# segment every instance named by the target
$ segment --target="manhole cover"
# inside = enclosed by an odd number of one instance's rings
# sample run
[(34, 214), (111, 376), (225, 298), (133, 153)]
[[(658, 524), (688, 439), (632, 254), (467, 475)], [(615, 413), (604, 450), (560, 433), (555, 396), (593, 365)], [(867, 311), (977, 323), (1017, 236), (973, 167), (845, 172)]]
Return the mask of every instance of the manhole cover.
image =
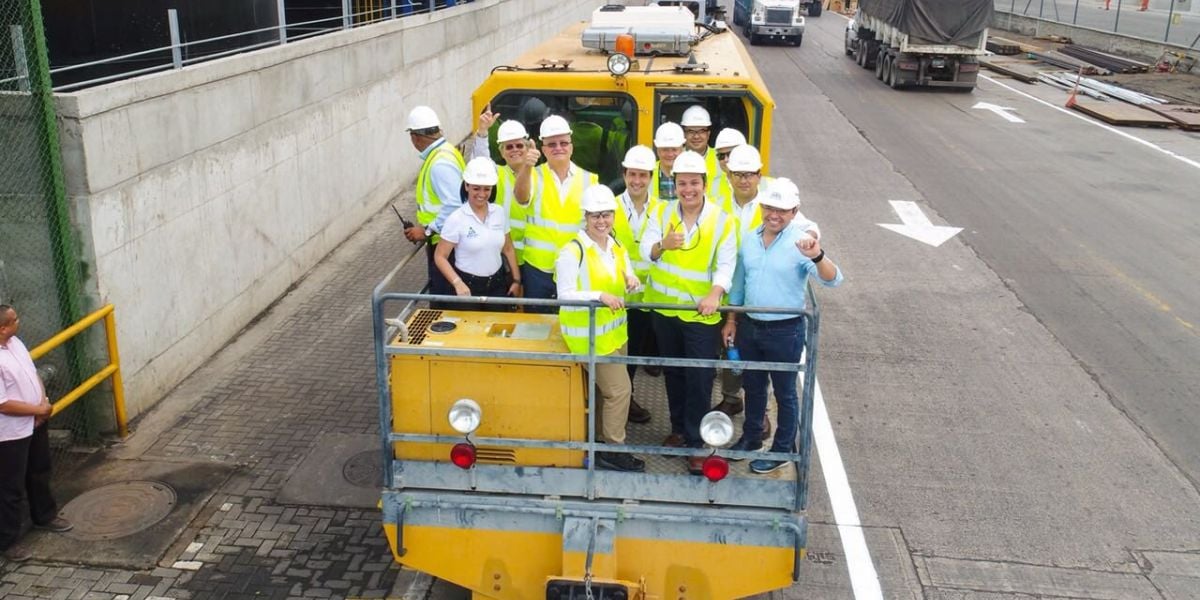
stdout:
[(169, 485), (154, 481), (128, 481), (108, 485), (85, 492), (68, 503), (62, 510), (63, 516), (74, 524), (74, 528), (65, 534), (78, 540), (107, 540), (121, 538), (141, 531), (164, 519), (174, 507), (177, 500), (175, 492)]
[(379, 488), (382, 484), (382, 458), (379, 450), (371, 450), (358, 453), (353, 456), (344, 464), (343, 475), (346, 481), (355, 486), (366, 488)]

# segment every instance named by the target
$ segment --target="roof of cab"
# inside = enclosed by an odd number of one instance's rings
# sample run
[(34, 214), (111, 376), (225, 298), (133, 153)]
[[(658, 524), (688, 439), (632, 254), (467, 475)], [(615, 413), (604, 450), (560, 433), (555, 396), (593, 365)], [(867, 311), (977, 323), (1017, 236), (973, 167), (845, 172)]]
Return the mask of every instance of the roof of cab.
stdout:
[[(556, 61), (568, 60), (572, 61), (567, 72), (592, 71), (607, 72), (607, 54), (599, 51), (586, 48), (582, 45), (582, 33), (589, 23), (583, 21), (570, 26), (521, 56), (511, 65), (523, 69), (540, 69), (539, 61), (547, 60)], [(745, 49), (731, 29), (722, 33), (712, 35), (692, 47), (697, 62), (708, 64), (707, 76), (713, 77), (761, 80), (758, 73)], [(696, 77), (695, 74), (662, 72), (673, 68), (675, 64), (687, 61), (687, 57), (677, 56), (638, 56), (638, 69), (630, 72), (629, 76), (636, 76), (641, 72), (659, 72), (654, 74), (660, 76)]]

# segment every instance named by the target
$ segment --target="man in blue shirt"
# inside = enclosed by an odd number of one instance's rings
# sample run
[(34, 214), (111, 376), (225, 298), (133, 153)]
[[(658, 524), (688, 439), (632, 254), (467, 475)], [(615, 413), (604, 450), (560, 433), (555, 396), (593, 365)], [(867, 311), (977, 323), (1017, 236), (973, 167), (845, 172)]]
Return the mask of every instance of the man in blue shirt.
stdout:
[[(417, 224), (405, 228), (405, 237), (412, 242), (426, 241), (427, 263), (431, 294), (454, 295), (454, 291), (434, 262), (435, 249), (440, 237), (441, 229), (447, 217), (461, 207), (463, 200), (462, 174), (465, 167), (464, 159), (457, 149), (444, 138), (438, 116), (429, 106), (417, 106), (409, 113), (407, 127), (412, 145), (419, 153), (422, 163), (416, 182), (415, 197), (417, 208)], [(458, 305), (449, 305), (444, 308), (454, 308)]]
[[(799, 207), (799, 190), (791, 181), (782, 179), (774, 182), (765, 194), (758, 196), (763, 225), (741, 240), (737, 265), (729, 298), (731, 305), (804, 309), (806, 305), (806, 282), (810, 276), (826, 287), (839, 286), (843, 279), (841, 271), (826, 255), (818, 242), (793, 221)], [(778, 407), (778, 423), (770, 452), (797, 452), (796, 439), (799, 422), (799, 404), (797, 390), (797, 371), (745, 371), (743, 376), (746, 410), (742, 436), (730, 449), (745, 451), (761, 450), (769, 377), (774, 388)], [(728, 313), (721, 333), (726, 345), (735, 338), (742, 360), (798, 363), (806, 339), (802, 315), (748, 313), (740, 315)], [(750, 468), (756, 473), (769, 473), (785, 465), (784, 461), (760, 460), (751, 461)]]

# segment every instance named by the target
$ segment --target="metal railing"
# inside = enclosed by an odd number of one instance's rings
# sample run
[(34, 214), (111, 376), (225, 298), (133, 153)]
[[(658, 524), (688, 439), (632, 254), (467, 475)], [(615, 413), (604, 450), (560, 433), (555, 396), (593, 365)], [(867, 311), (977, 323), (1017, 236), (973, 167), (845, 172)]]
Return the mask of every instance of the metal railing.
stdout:
[(1002, 25), (1006, 23), (1003, 15), (1016, 16), (1034, 17), (1041, 20), (1119, 34), (1154, 42), (1163, 42), (1176, 46), (1195, 49), (1200, 41), (1200, 0), (995, 0), (995, 10), (1000, 16), (996, 22)]
[(73, 403), (107, 379), (112, 378), (114, 415), (119, 436), (124, 439), (128, 434), (127, 420), (116, 333), (113, 305), (109, 304), (85, 317), (76, 323), (33, 348), (30, 352), (32, 359), (37, 360), (73, 338), (97, 322), (103, 319), (108, 351), (108, 364), (53, 403), (52, 407), (51, 418), (70, 407)]
[[(192, 64), (297, 41), (325, 34), (418, 14), (422, 14), (473, 2), (475, 0), (428, 0), (428, 5), (418, 0), (340, 0), (341, 14), (332, 17), (289, 23), (286, 17), (286, 0), (277, 0), (277, 25), (185, 42), (177, 9), (167, 10), (168, 43), (163, 46), (82, 63), (51, 67), (51, 77), (77, 73), (82, 70), (116, 66), (131, 62), (158, 61), (151, 65), (53, 86), (55, 92), (64, 92), (156, 72), (179, 69)], [(18, 65), (15, 76), (0, 80), (0, 86), (13, 86), (27, 90), (27, 70)], [(9, 37), (16, 48), (22, 43), (24, 32), (19, 26), (13, 26)], [(246, 38), (252, 38), (231, 47), (215, 47), (221, 43)], [(270, 40), (255, 41), (270, 33)]]

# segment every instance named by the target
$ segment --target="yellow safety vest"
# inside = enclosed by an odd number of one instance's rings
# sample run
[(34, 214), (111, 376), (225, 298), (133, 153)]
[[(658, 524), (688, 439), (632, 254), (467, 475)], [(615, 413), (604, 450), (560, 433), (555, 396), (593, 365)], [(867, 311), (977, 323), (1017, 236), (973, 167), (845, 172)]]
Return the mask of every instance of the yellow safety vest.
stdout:
[[(624, 204), (618, 196), (617, 203), (617, 209), (614, 217), (613, 236), (630, 254), (635, 274), (643, 284), (647, 281), (651, 264), (649, 258), (641, 255), (640, 243), (651, 219), (657, 219), (667, 203), (659, 199), (651, 189), (648, 196), (644, 217), (639, 228), (635, 231), (632, 226)], [(642, 302), (644, 292), (640, 291), (625, 297), (630, 302)]]
[(534, 169), (531, 184), (533, 198), (528, 206), (524, 239), (525, 262), (540, 270), (549, 273), (554, 272), (554, 263), (561, 247), (571, 240), (581, 227), (583, 216), (581, 206), (583, 190), (597, 182), (597, 175), (572, 164), (572, 169), (576, 170), (566, 197), (559, 198), (557, 179), (546, 162)]
[[(717, 253), (722, 241), (733, 233), (731, 216), (725, 210), (710, 210), (698, 224), (697, 238), (694, 243), (685, 242), (684, 248), (663, 252), (658, 261), (652, 262), (643, 301), (649, 303), (696, 305), (712, 288), (712, 278), (717, 262)], [(721, 319), (720, 312), (704, 317), (694, 310), (663, 309), (656, 311), (664, 315), (678, 318), (684, 321), (717, 324)], [(682, 229), (681, 214), (677, 203), (671, 203), (662, 210), (659, 216), (659, 222), (664, 235), (675, 223)]]
[[(438, 162), (449, 162), (455, 165), (461, 173), (465, 168), (465, 162), (462, 156), (456, 148), (447, 142), (443, 142), (427, 155), (418, 174), (416, 185), (415, 198), (417, 209), (417, 221), (423, 227), (427, 227), (435, 221), (445, 200), (439, 197), (434, 189), (432, 177), (430, 175), (433, 166)], [(440, 236), (434, 235), (431, 242), (436, 244)]]
[(722, 172), (719, 165), (719, 161), (717, 158), (715, 148), (709, 147), (705, 153), (706, 173), (707, 181), (712, 181), (718, 177)]
[(510, 236), (512, 240), (518, 264), (524, 264), (524, 240), (527, 214), (529, 205), (523, 205), (515, 200), (515, 174), (509, 166), (498, 166), (498, 180), (496, 196), (496, 204), (507, 209), (510, 223)]
[[(580, 258), (580, 267), (576, 283), (579, 290), (606, 292), (620, 298), (625, 292), (625, 267), (628, 254), (623, 246), (611, 240), (617, 266), (611, 274), (603, 263), (599, 250), (593, 244), (587, 247)], [(614, 310), (602, 306), (596, 309), (595, 342), (595, 355), (611, 355), (628, 342), (626, 309)], [(561, 307), (559, 313), (561, 335), (572, 354), (587, 354), (589, 334), (589, 309), (585, 307)], [(569, 243), (568, 248), (576, 246), (576, 250), (566, 250), (577, 256), (583, 244)]]
[(728, 207), (732, 206), (733, 198), (732, 184), (729, 178), (721, 170), (720, 174), (712, 180), (710, 180), (706, 190), (706, 199), (728, 211)]

